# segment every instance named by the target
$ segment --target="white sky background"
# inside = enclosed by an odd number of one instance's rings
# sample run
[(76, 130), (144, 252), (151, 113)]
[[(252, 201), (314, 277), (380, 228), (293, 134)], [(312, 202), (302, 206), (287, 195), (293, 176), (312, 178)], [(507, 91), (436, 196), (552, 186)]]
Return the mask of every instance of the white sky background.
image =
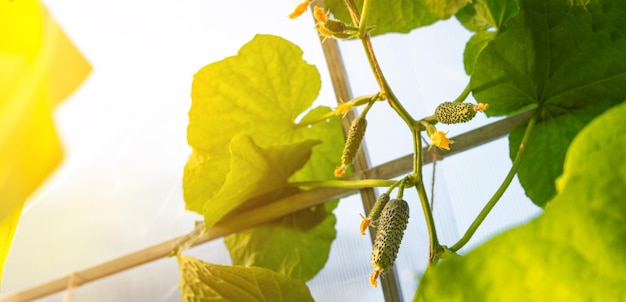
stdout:
[[(3, 293), (34, 285), (159, 243), (190, 231), (199, 215), (185, 211), (182, 196), (182, 171), (190, 150), (186, 142), (187, 113), (189, 109), (192, 76), (204, 65), (232, 55), (257, 33), (274, 34), (287, 39), (304, 49), (304, 59), (317, 66), (322, 76), (322, 87), (318, 103), (333, 106), (335, 99), (310, 14), (292, 21), (286, 17), (298, 2), (294, 0), (268, 1), (217, 1), (205, 0), (157, 1), (139, 0), (129, 1), (43, 0), (65, 31), (94, 67), (93, 71), (81, 87), (55, 111), (59, 131), (66, 149), (65, 161), (48, 183), (32, 198), (24, 213), (5, 269)], [(470, 35), (454, 19), (412, 32), (411, 36), (391, 35), (373, 39), (375, 51), (393, 89), (415, 118), (430, 115), (438, 103), (456, 98), (468, 82), (462, 64), (463, 47)], [(509, 167), (508, 143), (505, 139), (441, 161), (438, 166), (435, 213), (445, 243), (452, 244), (465, 230), (504, 177)], [(372, 163), (376, 165), (411, 152), (411, 141), (407, 129), (389, 108), (381, 103), (376, 105), (368, 116), (369, 122), (366, 138)], [(480, 229), (473, 244), (501, 229), (503, 224), (522, 221), (539, 212), (526, 198), (515, 180), (512, 188)], [(399, 273), (409, 279), (403, 281), (403, 287), (415, 286), (414, 277), (427, 262), (411, 253), (425, 249), (419, 244), (427, 241), (420, 209), (415, 201), (407, 236), (418, 236), (421, 241), (402, 245)], [(377, 93), (376, 85), (359, 42), (342, 43), (342, 49), (354, 95)], [(343, 202), (336, 213), (339, 219), (358, 221), (358, 213), (362, 212), (358, 198)], [(481, 116), (467, 125), (441, 128), (453, 136), (493, 121)], [(364, 256), (363, 265), (369, 270), (369, 256)]]

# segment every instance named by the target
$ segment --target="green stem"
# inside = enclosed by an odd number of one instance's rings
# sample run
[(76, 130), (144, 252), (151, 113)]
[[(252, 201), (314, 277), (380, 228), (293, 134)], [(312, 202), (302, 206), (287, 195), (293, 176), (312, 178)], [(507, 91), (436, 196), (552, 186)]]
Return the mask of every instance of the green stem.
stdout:
[(313, 120), (307, 121), (301, 121), (294, 126), (297, 128), (306, 127), (310, 125), (325, 121), (330, 118), (337, 116), (337, 112), (336, 114), (335, 111), (332, 111), (328, 113)]
[(416, 175), (419, 173), (421, 173), (421, 169), (423, 165), (422, 158), (421, 137), (421, 133), (419, 129), (415, 129), (415, 127), (410, 127), (412, 133), (413, 139), (413, 146), (414, 150), (413, 159), (413, 174)]
[(413, 175), (416, 188), (420, 201), (428, 230), (430, 242), (429, 265), (433, 263), (436, 259), (437, 252), (440, 247), (438, 239), (434, 220), (424, 185), (422, 173), (422, 167), (423, 163), (422, 158), (422, 150), (421, 133), (411, 128), (414, 133), (414, 158), (414, 162), (417, 162), (417, 168)]
[(386, 192), (387, 194), (391, 195), (391, 193), (394, 189), (400, 185), (401, 181), (396, 181), (393, 185), (389, 186)]
[(406, 110), (399, 101), (391, 89), (383, 74), (374, 52), (369, 35), (366, 34), (363, 39), (361, 39), (364, 48), (366, 52), (369, 63), (372, 70), (381, 90), (381, 92), (388, 101), (390, 105), (405, 122), (409, 127), (413, 127), (415, 121)]
[(511, 168), (503, 182), (495, 193), (472, 223), (464, 235), (459, 241), (449, 248), (450, 251), (455, 252), (459, 250), (469, 241), (483, 221), (499, 200), (509, 186), (519, 167), (524, 153), (526, 149), (529, 138), (536, 122), (537, 116), (533, 115), (529, 121), (523, 137), (518, 151)]
[(471, 91), (471, 86), (469, 82), (461, 93), (453, 102), (458, 103), (460, 103), (466, 100), (469, 95)]
[(394, 180), (370, 179), (364, 180), (331, 180), (309, 181), (290, 182), (290, 184), (302, 187), (333, 187), (354, 189), (358, 189), (372, 187), (388, 187), (393, 185), (398, 182)]
[(396, 196), (397, 199), (402, 199), (403, 197), (404, 190), (405, 188), (405, 184), (407, 180), (406, 176), (405, 178), (404, 177), (400, 182), (399, 189), (398, 187), (398, 192)]
[[(362, 43), (367, 55), (370, 66), (381, 89), (381, 92), (388, 101), (391, 107), (396, 111), (409, 127), (412, 127), (415, 121), (397, 99), (390, 87), (383, 74), (379, 64), (375, 56), (369, 35), (365, 32), (361, 39)], [(360, 16), (356, 6), (352, 0), (344, 0), (345, 4), (350, 12), (355, 25), (360, 28)]]
[(351, 17), (355, 26), (355, 27), (359, 27), (360, 18), (358, 10), (353, 0), (345, 0), (346, 7), (347, 7), (351, 15)]
[(358, 32), (358, 37), (362, 39), (364, 38), (366, 33), (367, 19), (369, 14), (370, 2), (369, 0), (364, 0), (361, 15)]
[(362, 116), (365, 117), (372, 106), (372, 105), (376, 102), (372, 99), (371, 98), (369, 102), (361, 113)]
[[(353, 107), (362, 105), (367, 104), (367, 108), (362, 112), (367, 112), (374, 102), (378, 101), (382, 99), (380, 95), (382, 93), (376, 93), (378, 94), (362, 96), (353, 99), (343, 104), (351, 104)], [(335, 110), (309, 121), (310, 120), (303, 120), (296, 124), (295, 125), (296, 128), (306, 127), (310, 125), (325, 121), (329, 118), (339, 115), (336, 109)]]

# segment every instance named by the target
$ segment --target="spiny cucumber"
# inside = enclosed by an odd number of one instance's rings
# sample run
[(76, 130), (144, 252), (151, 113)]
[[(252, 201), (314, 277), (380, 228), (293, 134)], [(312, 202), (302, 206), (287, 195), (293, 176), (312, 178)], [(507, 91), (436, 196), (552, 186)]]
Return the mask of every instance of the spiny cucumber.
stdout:
[(383, 209), (378, 225), (376, 236), (371, 257), (371, 261), (374, 271), (370, 276), (370, 282), (375, 288), (377, 285), (377, 279), (379, 275), (392, 267), (395, 261), (403, 235), (408, 223), (409, 215), (409, 207), (407, 202), (401, 199), (391, 199)]
[(435, 111), (435, 115), (438, 121), (445, 124), (449, 124), (464, 123), (470, 121), (476, 114), (475, 105), (468, 103), (444, 102), (437, 107)]
[(363, 140), (367, 125), (366, 119), (362, 116), (358, 116), (352, 123), (349, 131), (343, 151), (341, 159), (342, 166), (335, 170), (335, 176), (338, 177), (342, 176), (348, 166), (352, 164), (356, 157), (361, 146), (362, 140)]

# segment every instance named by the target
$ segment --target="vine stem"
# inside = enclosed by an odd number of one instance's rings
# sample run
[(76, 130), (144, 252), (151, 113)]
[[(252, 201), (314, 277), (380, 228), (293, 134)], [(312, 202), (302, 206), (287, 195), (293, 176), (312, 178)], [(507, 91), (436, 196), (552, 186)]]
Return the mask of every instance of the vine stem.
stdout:
[(400, 182), (397, 197), (398, 199), (402, 199), (403, 197), (405, 187), (406, 181), (407, 183), (407, 179), (405, 176)]
[(305, 122), (301, 121), (295, 124), (294, 128), (300, 128), (315, 124), (320, 122), (325, 121), (332, 117), (337, 116), (337, 113), (334, 111), (332, 111), (317, 118), (313, 120), (307, 121)]
[(360, 23), (360, 18), (358, 10), (355, 4), (352, 0), (346, 0), (344, 1), (350, 13), (355, 27), (359, 27)]
[(383, 95), (388, 101), (390, 105), (409, 127), (414, 127), (415, 121), (402, 105), (397, 98), (391, 89), (381, 69), (374, 52), (371, 40), (368, 34), (365, 34), (361, 40), (364, 48), (366, 52), (370, 66), (374, 74)]
[[(364, 33), (361, 39), (364, 48), (367, 55), (368, 61), (383, 95), (388, 101), (390, 105), (404, 121), (409, 127), (414, 127), (415, 121), (401, 104), (391, 89), (382, 71), (375, 55), (369, 34)], [(360, 22), (361, 18), (356, 6), (352, 0), (344, 0), (345, 3), (350, 13), (356, 27), (360, 27)], [(365, 1), (364, 5), (369, 3), (369, 1)]]
[(358, 189), (372, 187), (389, 187), (394, 185), (398, 182), (395, 180), (369, 179), (363, 180), (331, 180), (309, 181), (291, 182), (289, 184), (304, 187), (333, 187), (354, 189)]
[(361, 114), (364, 118), (375, 102), (376, 101), (370, 100), (369, 102), (361, 113)]
[(416, 179), (414, 179), (415, 185), (425, 218), (430, 241), (429, 258), (429, 267), (437, 258), (437, 254), (440, 247), (438, 239), (434, 220), (424, 185), (421, 166), (423, 165), (421, 132), (413, 127), (411, 127), (414, 137), (414, 169), (416, 169), (413, 174)]
[(364, 0), (363, 5), (358, 31), (358, 37), (360, 38), (364, 38), (366, 33), (367, 20), (369, 13), (370, 4), (370, 0)]
[(519, 167), (528, 142), (529, 138), (536, 123), (537, 113), (530, 118), (512, 166), (503, 182), (495, 193), (472, 223), (466, 232), (459, 241), (449, 248), (449, 251), (456, 252), (462, 248), (471, 238), (504, 193), (510, 184), (516, 173)]
[(461, 93), (453, 102), (458, 103), (460, 103), (466, 100), (469, 95), (471, 91), (471, 85), (468, 81), (468, 83), (464, 89)]

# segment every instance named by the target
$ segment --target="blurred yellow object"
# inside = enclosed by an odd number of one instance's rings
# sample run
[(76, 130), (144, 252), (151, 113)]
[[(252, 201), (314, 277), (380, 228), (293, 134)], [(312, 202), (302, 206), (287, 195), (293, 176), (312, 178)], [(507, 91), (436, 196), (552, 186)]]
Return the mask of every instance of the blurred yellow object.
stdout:
[(2, 271), (25, 200), (43, 181), (53, 170), (62, 158), (62, 149), (54, 126), (52, 114), (53, 107), (59, 103), (79, 85), (91, 70), (91, 66), (82, 56), (38, 0), (0, 0), (0, 285), (2, 280)]

